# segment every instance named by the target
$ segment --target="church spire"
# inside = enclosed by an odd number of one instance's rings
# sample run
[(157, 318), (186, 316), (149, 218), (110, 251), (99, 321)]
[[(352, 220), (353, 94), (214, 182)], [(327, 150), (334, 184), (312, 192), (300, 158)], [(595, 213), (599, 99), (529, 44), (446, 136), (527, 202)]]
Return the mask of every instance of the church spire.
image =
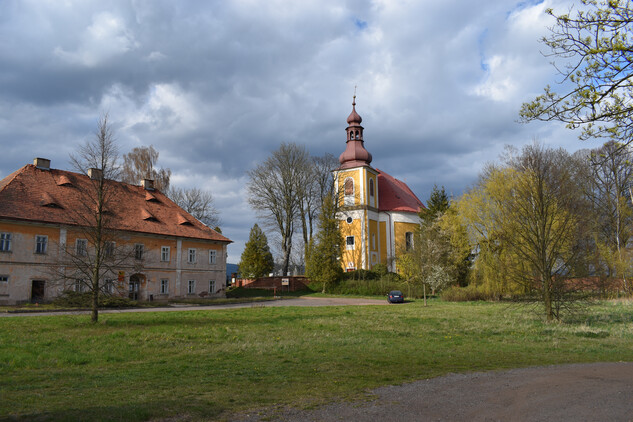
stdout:
[(355, 109), (356, 101), (355, 103), (356, 95), (354, 92), (354, 95), (352, 105), (352, 111), (347, 119), (348, 126), (346, 129), (347, 138), (345, 151), (340, 155), (339, 160), (341, 169), (362, 166), (368, 166), (372, 160), (372, 155), (364, 148), (363, 132), (363, 128), (361, 125), (362, 119)]

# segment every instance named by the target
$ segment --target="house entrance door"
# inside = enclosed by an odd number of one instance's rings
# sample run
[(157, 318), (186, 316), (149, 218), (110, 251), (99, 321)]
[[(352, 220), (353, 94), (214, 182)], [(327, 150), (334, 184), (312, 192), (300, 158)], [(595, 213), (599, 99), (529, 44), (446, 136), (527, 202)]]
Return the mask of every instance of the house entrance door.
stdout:
[(45, 291), (45, 280), (32, 280), (31, 299), (31, 303), (38, 303), (44, 301)]
[(142, 274), (132, 274), (129, 279), (129, 298), (132, 300), (141, 300), (141, 294), (140, 290), (145, 281), (145, 276)]

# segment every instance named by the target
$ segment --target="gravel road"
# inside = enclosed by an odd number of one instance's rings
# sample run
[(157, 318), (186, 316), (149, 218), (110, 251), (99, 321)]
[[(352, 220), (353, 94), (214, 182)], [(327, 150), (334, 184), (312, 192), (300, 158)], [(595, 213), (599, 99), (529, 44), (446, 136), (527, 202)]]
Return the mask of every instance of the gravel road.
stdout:
[(308, 411), (294, 410), (263, 412), (252, 415), (241, 415), (237, 421), (279, 420), (284, 421), (517, 421), (633, 421), (633, 362), (581, 364), (527, 368), (466, 374), (457, 374), (395, 386), (382, 387), (371, 392), (377, 396), (373, 401), (335, 403)]

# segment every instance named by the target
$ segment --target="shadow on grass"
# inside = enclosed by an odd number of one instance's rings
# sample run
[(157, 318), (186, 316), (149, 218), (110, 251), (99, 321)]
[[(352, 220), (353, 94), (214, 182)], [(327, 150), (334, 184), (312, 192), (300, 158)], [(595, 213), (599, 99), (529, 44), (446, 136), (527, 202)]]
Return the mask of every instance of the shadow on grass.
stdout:
[(173, 418), (178, 421), (197, 420), (201, 419), (212, 420), (216, 418), (223, 412), (227, 410), (212, 402), (204, 402), (200, 400), (193, 400), (187, 399), (185, 405), (183, 400), (145, 402), (115, 406), (88, 407), (67, 409), (54, 412), (47, 412), (16, 415), (0, 416), (0, 422), (9, 421), (36, 421), (59, 421), (63, 422), (80, 421), (145, 421), (155, 419), (166, 419)]

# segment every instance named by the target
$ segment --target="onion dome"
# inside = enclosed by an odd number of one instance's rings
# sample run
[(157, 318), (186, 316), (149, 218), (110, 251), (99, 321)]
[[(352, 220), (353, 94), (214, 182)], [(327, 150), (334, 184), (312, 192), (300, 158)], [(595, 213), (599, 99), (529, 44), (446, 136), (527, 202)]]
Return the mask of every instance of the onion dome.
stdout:
[(340, 169), (350, 168), (362, 166), (368, 166), (372, 160), (372, 155), (364, 148), (363, 132), (363, 128), (360, 124), (362, 120), (361, 116), (355, 111), (355, 95), (354, 97), (352, 111), (347, 119), (348, 126), (346, 129), (347, 134), (346, 149), (339, 157)]

